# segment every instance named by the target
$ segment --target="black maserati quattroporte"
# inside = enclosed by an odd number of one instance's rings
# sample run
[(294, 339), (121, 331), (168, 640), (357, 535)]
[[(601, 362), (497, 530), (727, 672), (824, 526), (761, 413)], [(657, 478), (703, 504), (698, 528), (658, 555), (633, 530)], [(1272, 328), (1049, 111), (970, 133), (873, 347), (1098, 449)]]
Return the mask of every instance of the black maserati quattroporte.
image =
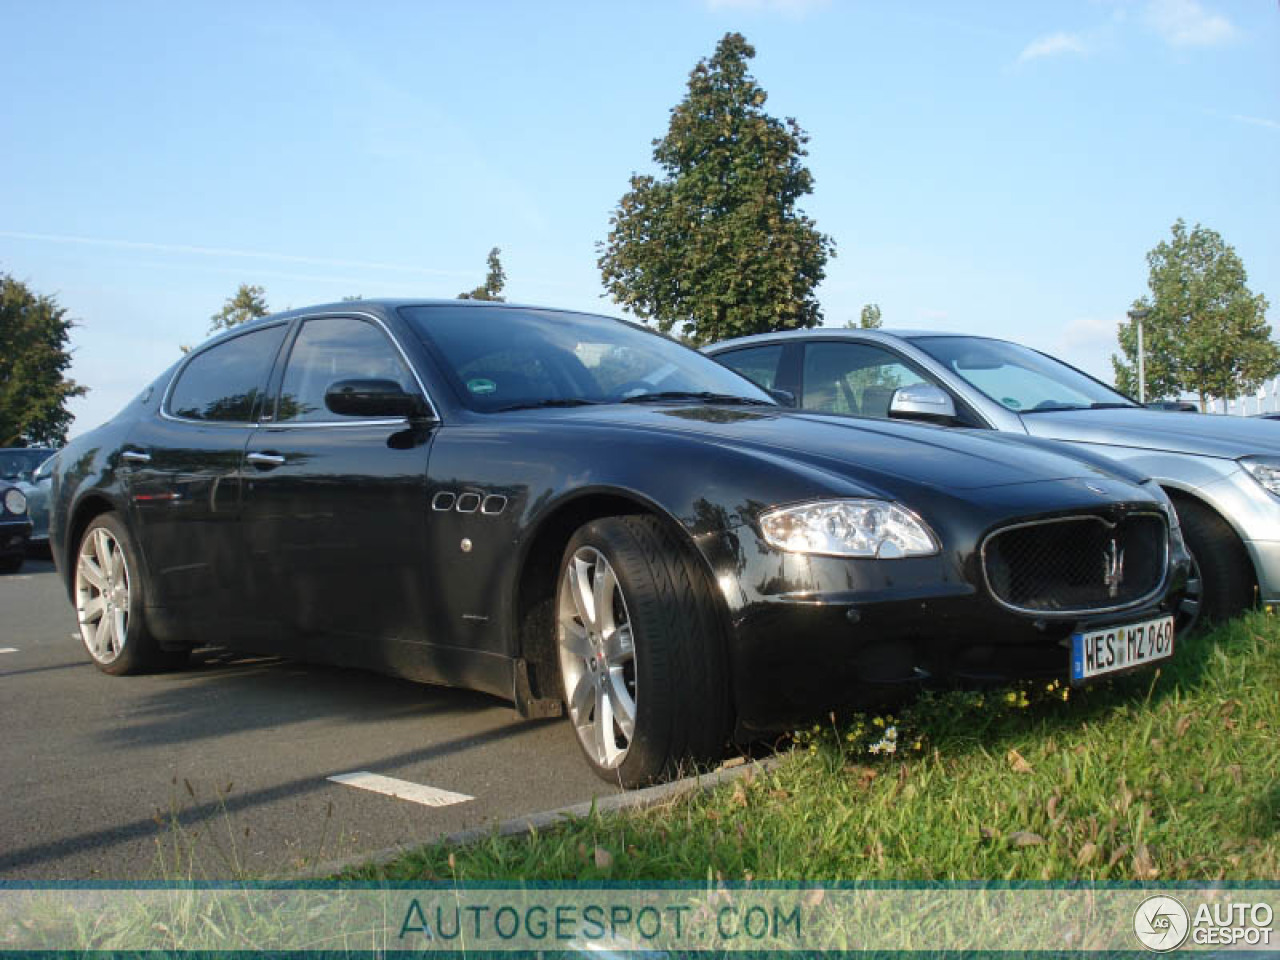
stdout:
[(53, 473), (51, 543), (90, 657), (107, 674), (178, 665), (194, 645), (212, 643), (364, 668), (504, 695), (527, 717), (567, 713), (588, 760), (601, 775), (630, 786), (665, 774), (684, 758), (713, 759), (729, 741), (815, 717), (869, 684), (953, 678), (976, 680), (1058, 675), (1079, 681), (1145, 665), (1172, 654), (1172, 606), (1185, 583), (1188, 559), (1169, 502), (1156, 486), (1065, 455), (927, 425), (849, 420), (788, 409), (735, 372), (640, 326), (598, 316), (501, 304), (361, 301), (293, 311), (240, 326), (187, 354), (109, 423), (69, 443)]

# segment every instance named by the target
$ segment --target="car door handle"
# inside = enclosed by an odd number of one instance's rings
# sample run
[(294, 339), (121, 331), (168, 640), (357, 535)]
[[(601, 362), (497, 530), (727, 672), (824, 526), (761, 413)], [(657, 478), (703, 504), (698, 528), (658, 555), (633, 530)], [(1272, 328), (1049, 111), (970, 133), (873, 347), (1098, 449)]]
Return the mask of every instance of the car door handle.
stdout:
[(130, 463), (138, 463), (143, 464), (151, 462), (151, 455), (145, 452), (136, 450), (124, 450), (121, 455), (121, 459)]
[(260, 469), (272, 469), (282, 465), (287, 461), (284, 456), (276, 454), (261, 452), (252, 452), (246, 455), (247, 461)]

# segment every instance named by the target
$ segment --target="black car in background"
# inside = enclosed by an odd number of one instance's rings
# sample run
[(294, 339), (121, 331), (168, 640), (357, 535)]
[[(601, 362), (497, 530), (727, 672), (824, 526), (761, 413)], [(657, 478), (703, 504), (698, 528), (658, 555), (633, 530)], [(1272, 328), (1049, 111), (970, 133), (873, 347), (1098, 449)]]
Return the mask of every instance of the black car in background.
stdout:
[(194, 644), (215, 643), (359, 667), (507, 696), (526, 717), (568, 713), (589, 763), (604, 777), (630, 786), (666, 774), (685, 758), (715, 759), (730, 739), (784, 728), (850, 699), (863, 685), (954, 678), (981, 680), (1071, 674), (1077, 681), (1144, 665), (1172, 653), (1172, 605), (1185, 580), (1188, 560), (1167, 498), (1150, 483), (1068, 456), (915, 424), (856, 422), (784, 409), (747, 380), (697, 353), (634, 324), (573, 312), (469, 302), (360, 301), (293, 311), (244, 325), (190, 352), (109, 423), (69, 443), (53, 466), (51, 542), (90, 656), (104, 672), (122, 674), (180, 663)]
[(21, 570), (26, 554), (33, 526), (28, 513), (26, 494), (15, 484), (0, 479), (0, 574), (16, 573)]

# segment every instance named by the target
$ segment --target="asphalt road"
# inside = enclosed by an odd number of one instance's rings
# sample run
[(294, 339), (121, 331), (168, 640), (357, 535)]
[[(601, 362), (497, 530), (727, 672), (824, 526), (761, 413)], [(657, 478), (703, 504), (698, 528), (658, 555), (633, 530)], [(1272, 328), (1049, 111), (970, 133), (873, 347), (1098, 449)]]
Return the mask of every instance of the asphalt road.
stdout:
[[(481, 694), (430, 687), (378, 676), (208, 649), (197, 651), (189, 669), (173, 674), (112, 678), (93, 668), (75, 635), (74, 614), (50, 563), (29, 561), (20, 574), (0, 577), (0, 880), (205, 880), (288, 875), (318, 863), (402, 845), (412, 847), (436, 836), (616, 792), (589, 771), (565, 721), (523, 722), (505, 702)], [(416, 802), (331, 781), (328, 777), (365, 771), (429, 788)], [(426, 805), (451, 798), (439, 790), (471, 798), (441, 806)]]

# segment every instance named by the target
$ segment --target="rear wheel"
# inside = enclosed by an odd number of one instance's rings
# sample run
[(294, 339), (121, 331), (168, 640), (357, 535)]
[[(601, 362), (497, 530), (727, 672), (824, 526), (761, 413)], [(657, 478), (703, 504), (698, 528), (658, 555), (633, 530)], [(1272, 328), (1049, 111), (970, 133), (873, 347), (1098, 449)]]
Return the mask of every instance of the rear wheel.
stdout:
[(729, 703), (724, 655), (724, 624), (710, 582), (685, 544), (653, 517), (630, 516), (596, 520), (579, 529), (568, 544), (561, 566), (556, 599), (556, 645), (564, 697), (575, 733), (589, 763), (600, 776), (628, 788), (676, 773), (683, 761), (709, 761), (722, 755), (728, 735)]
[(1197, 626), (1232, 618), (1252, 606), (1255, 600), (1256, 584), (1252, 564), (1243, 543), (1226, 521), (1212, 509), (1197, 501), (1179, 496), (1174, 501), (1185, 541), (1193, 559), (1187, 594), (1179, 614), (1179, 629), (1184, 632)]
[(147, 627), (145, 615), (145, 591), (131, 538), (116, 513), (106, 513), (95, 518), (84, 532), (76, 556), (74, 591), (81, 638), (90, 657), (98, 668), (109, 674), (122, 675), (178, 666), (187, 659), (187, 651), (172, 652), (160, 649)]
[(11, 574), (18, 573), (21, 569), (25, 558), (21, 555), (15, 555), (0, 558), (0, 574)]

